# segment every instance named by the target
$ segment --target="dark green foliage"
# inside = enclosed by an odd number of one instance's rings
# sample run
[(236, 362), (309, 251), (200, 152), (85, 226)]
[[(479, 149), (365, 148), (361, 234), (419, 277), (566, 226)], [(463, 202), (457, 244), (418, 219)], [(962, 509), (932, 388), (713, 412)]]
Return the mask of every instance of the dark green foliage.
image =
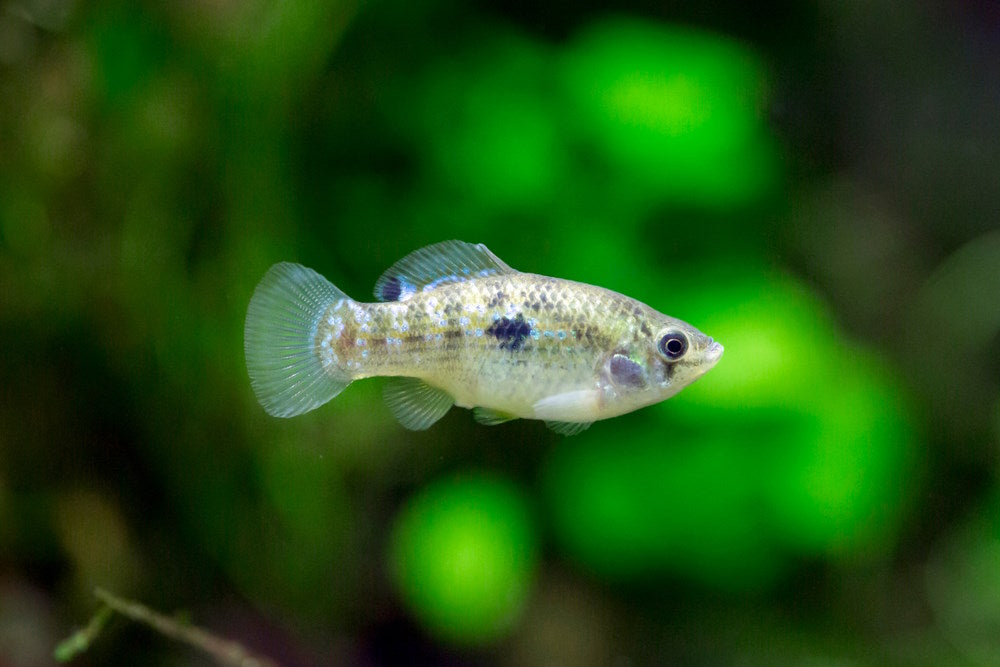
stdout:
[[(937, 5), (757, 3), (751, 13), (732, 4), (633, 3), (629, 18), (592, 5), (495, 3), (157, 2), (40, 3), (16, 0), (0, 10), (0, 655), (14, 664), (44, 664), (60, 640), (93, 614), (95, 585), (159, 609), (189, 609), (200, 625), (285, 664), (482, 661), (509, 664), (896, 662), (993, 663), (1000, 654), (997, 459), (1000, 430), (997, 189), (996, 35), (987, 10), (969, 3), (941, 12)], [(663, 405), (595, 425), (569, 442), (534, 421), (484, 427), (455, 410), (426, 432), (403, 431), (383, 403), (379, 381), (356, 382), (325, 407), (293, 420), (270, 419), (253, 397), (243, 357), (243, 324), (250, 295), (269, 266), (284, 259), (308, 265), (360, 300), (389, 265), (418, 247), (453, 238), (483, 243), (517, 269), (607, 286), (691, 323), (725, 344), (726, 356), (706, 378)], [(179, 646), (114, 623), (77, 659), (83, 664), (175, 664)], [(523, 341), (526, 324), (510, 320), (491, 333), (512, 351)]]

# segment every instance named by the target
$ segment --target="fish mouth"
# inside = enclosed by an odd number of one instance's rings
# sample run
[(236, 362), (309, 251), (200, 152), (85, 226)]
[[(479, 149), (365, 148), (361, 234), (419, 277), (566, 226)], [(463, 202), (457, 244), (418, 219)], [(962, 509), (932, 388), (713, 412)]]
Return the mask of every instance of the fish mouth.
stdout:
[(704, 357), (706, 362), (713, 365), (720, 359), (724, 351), (724, 347), (719, 343), (710, 338), (710, 343), (707, 349), (706, 349)]

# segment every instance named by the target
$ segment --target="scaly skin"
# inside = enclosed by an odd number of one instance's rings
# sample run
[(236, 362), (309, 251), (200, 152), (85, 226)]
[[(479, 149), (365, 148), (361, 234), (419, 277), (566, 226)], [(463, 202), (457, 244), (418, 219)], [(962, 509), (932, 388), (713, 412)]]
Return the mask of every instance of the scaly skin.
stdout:
[[(631, 298), (600, 287), (527, 273), (514, 272), (473, 278), (414, 293), (404, 300), (384, 303), (363, 303), (341, 298), (328, 308), (315, 331), (316, 351), (326, 369), (356, 379), (374, 376), (410, 376), (448, 392), (459, 407), (486, 407), (517, 417), (587, 422), (625, 413), (671, 396), (712, 367), (719, 356), (708, 352), (713, 341), (682, 321), (666, 316)], [(687, 334), (692, 347), (680, 362), (666, 363), (655, 347), (664, 329), (678, 329)], [(627, 356), (642, 371), (624, 378), (614, 372), (610, 359), (616, 354)]]

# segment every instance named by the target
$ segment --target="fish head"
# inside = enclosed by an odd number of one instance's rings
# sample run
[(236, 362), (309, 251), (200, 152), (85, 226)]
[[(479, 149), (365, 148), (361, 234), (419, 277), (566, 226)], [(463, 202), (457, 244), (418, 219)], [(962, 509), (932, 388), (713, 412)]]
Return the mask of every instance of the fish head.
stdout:
[(691, 325), (679, 320), (675, 320), (658, 329), (647, 342), (649, 363), (652, 383), (659, 391), (660, 400), (670, 397), (709, 371), (720, 359), (724, 351), (723, 346)]
[(688, 323), (655, 312), (653, 317), (639, 325), (626, 344), (622, 345), (610, 355), (604, 369), (605, 395), (614, 406), (607, 406), (610, 410), (619, 414), (664, 400), (674, 395), (710, 370), (720, 359), (724, 350), (723, 346)]

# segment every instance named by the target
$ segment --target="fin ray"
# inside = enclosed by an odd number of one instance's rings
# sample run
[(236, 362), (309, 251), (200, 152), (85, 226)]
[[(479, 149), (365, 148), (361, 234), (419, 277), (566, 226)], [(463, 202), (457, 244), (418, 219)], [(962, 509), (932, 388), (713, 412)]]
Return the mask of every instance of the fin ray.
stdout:
[(434, 244), (415, 250), (395, 263), (379, 277), (375, 284), (374, 295), (380, 301), (390, 301), (405, 300), (418, 291), (433, 289), (439, 285), (460, 282), (473, 277), (517, 272), (496, 256), (484, 245), (452, 240)]
[(517, 419), (518, 417), (512, 414), (490, 408), (480, 407), (472, 408), (475, 421), (481, 424), (491, 426), (496, 425)]
[(555, 432), (566, 436), (570, 436), (578, 434), (591, 426), (592, 422), (572, 422), (552, 421), (545, 421), (546, 426)]
[(245, 322), (244, 348), (247, 368), (255, 395), (268, 414), (278, 417), (290, 417), (307, 412), (327, 402), (343, 390), (352, 380), (349, 374), (332, 365), (325, 367), (315, 350), (316, 329), (320, 319), (332, 303), (349, 298), (317, 272), (298, 264), (283, 262), (272, 266), (258, 284), (250, 301)]
[(387, 406), (399, 422), (406, 428), (412, 430), (425, 430), (445, 415), (455, 402), (445, 391), (432, 386), (417, 378), (409, 377), (389, 377), (385, 385), (383, 393)]

